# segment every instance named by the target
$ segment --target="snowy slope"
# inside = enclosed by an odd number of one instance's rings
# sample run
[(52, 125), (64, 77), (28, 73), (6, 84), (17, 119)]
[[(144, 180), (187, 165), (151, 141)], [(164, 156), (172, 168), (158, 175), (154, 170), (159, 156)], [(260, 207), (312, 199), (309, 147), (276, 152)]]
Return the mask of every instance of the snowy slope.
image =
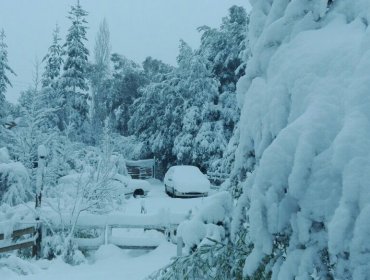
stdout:
[[(270, 263), (273, 273), (273, 279), (306, 279), (313, 274), (326, 280), (330, 275), (337, 279), (366, 279), (370, 273), (370, 177), (370, 35), (368, 24), (370, 17), (370, 1), (336, 1), (327, 8), (327, 1), (250, 0), (253, 7), (250, 26), (250, 40), (252, 55), (246, 75), (239, 82), (239, 102), (242, 108), (240, 128), (240, 144), (237, 152), (236, 169), (243, 168), (252, 172), (244, 184), (244, 193), (239, 202), (239, 209), (247, 207), (246, 215), (240, 210), (239, 221), (249, 219), (249, 238), (254, 245), (254, 250), (245, 262), (245, 274), (252, 274), (261, 263), (264, 256), (273, 254)], [(235, 222), (233, 231), (238, 231), (240, 222)]]

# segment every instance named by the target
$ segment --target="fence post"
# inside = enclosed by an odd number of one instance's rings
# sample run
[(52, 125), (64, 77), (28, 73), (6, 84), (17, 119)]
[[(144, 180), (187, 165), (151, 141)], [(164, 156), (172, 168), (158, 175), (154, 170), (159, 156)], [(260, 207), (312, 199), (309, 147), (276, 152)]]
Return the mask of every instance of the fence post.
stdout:
[(32, 256), (37, 258), (38, 260), (41, 256), (41, 252), (42, 234), (43, 230), (42, 229), (42, 224), (40, 221), (40, 213), (42, 197), (43, 185), (44, 174), (46, 155), (47, 157), (47, 151), (45, 146), (43, 145), (39, 145), (38, 148), (38, 162), (36, 174), (36, 202), (35, 200), (36, 221), (37, 225), (36, 226), (36, 237), (35, 244), (32, 251)]
[(105, 228), (104, 241), (104, 245), (110, 244), (109, 243), (110, 239), (111, 239), (112, 233), (112, 227), (108, 225), (107, 224)]
[(178, 236), (177, 239), (177, 257), (181, 257), (182, 255), (183, 239), (181, 236)]
[(156, 158), (154, 155), (153, 162), (153, 179), (156, 179)]

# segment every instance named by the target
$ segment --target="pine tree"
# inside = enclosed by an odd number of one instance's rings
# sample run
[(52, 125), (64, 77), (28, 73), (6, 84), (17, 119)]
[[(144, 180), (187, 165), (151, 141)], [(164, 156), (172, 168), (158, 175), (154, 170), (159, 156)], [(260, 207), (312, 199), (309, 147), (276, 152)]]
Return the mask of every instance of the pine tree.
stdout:
[(38, 102), (38, 109), (44, 108), (45, 116), (48, 120), (48, 124), (49, 128), (53, 128), (58, 127), (61, 131), (63, 128), (63, 113), (60, 109), (63, 103), (62, 96), (60, 88), (60, 83), (61, 69), (63, 62), (62, 53), (63, 55), (63, 48), (60, 43), (61, 39), (59, 33), (60, 35), (60, 30), (57, 24), (53, 32), (53, 38), (51, 46), (49, 48), (47, 53), (43, 59), (45, 63), (44, 73), (42, 75), (42, 88), (39, 95)]
[(86, 128), (86, 124), (89, 110), (87, 101), (88, 97), (87, 93), (88, 87), (87, 81), (88, 59), (89, 52), (83, 43), (88, 40), (86, 39), (87, 22), (85, 18), (88, 13), (84, 10), (83, 10), (78, 0), (76, 5), (71, 7), (68, 18), (71, 20), (72, 24), (68, 31), (66, 42), (63, 46), (65, 48), (64, 55), (66, 55), (63, 67), (64, 72), (61, 78), (61, 87), (63, 98), (63, 108), (65, 116), (65, 120), (68, 125), (73, 125), (76, 129), (76, 133), (77, 139), (82, 140), (83, 138), (83, 132)]
[(46, 87), (50, 86), (55, 89), (57, 85), (56, 84), (58, 78), (59, 78), (63, 62), (62, 53), (62, 47), (60, 43), (61, 39), (59, 33), (60, 35), (60, 30), (57, 24), (53, 32), (53, 41), (51, 46), (49, 47), (48, 52), (42, 60), (46, 63), (44, 72), (42, 76), (42, 87)]
[(5, 32), (3, 28), (0, 33), (0, 118), (3, 117), (4, 107), (3, 109), (5, 102), (5, 93), (7, 89), (8, 86), (12, 86), (12, 85), (7, 75), (7, 72), (12, 73), (10, 74), (16, 75), (14, 71), (10, 67), (8, 64), (7, 51), (7, 46), (5, 42)]

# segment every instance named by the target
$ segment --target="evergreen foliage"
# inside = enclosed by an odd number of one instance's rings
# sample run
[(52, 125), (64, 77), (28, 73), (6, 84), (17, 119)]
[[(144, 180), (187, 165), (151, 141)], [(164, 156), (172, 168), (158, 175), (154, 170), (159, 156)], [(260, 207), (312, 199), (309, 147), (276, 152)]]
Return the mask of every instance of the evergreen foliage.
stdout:
[(87, 102), (88, 98), (87, 90), (88, 90), (87, 76), (88, 64), (88, 58), (89, 52), (85, 45), (87, 28), (87, 24), (86, 17), (88, 13), (83, 9), (78, 1), (76, 5), (71, 7), (68, 18), (69, 18), (72, 24), (68, 31), (65, 44), (63, 45), (64, 49), (63, 53), (66, 57), (63, 66), (63, 73), (61, 77), (61, 81), (62, 107), (64, 115), (64, 120), (67, 125), (72, 125), (75, 129), (74, 139), (88, 142), (89, 139), (85, 139), (83, 134), (87, 131), (89, 107)]
[(63, 51), (62, 47), (60, 43), (61, 39), (59, 33), (60, 35), (60, 29), (57, 24), (53, 32), (53, 36), (52, 45), (49, 47), (48, 52), (43, 59), (43, 62), (45, 62), (45, 67), (44, 72), (42, 76), (42, 87), (50, 87), (56, 90), (57, 86), (57, 81), (60, 76), (61, 72), (61, 68), (63, 64), (63, 59), (62, 57)]
[(5, 42), (6, 35), (4, 29), (2, 29), (0, 33), (0, 118), (4, 117), (5, 107), (4, 109), (5, 103), (5, 93), (6, 91), (8, 86), (12, 86), (12, 85), (9, 79), (8, 74), (12, 74), (15, 75), (15, 73), (12, 69), (8, 64), (8, 57), (7, 46)]

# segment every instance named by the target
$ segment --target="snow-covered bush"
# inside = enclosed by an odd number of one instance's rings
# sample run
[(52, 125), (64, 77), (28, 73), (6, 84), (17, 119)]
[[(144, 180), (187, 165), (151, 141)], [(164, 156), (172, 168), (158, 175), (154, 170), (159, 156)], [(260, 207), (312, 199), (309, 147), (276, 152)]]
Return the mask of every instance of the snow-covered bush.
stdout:
[(19, 162), (15, 162), (11, 161), (8, 152), (6, 148), (1, 148), (0, 151), (0, 203), (6, 203), (10, 205), (14, 205), (25, 202), (29, 200), (31, 196), (29, 176), (26, 168)]
[(370, 274), (369, 227), (366, 221), (370, 219), (369, 189), (370, 147), (370, 101), (369, 94), (370, 76), (369, 49), (370, 35), (368, 27), (370, 6), (368, 1), (333, 1), (328, 10), (327, 1), (278, 1), (260, 0), (251, 2), (253, 6), (250, 25), (250, 40), (252, 55), (245, 76), (239, 82), (239, 101), (242, 108), (240, 127), (240, 138), (236, 161), (236, 169), (252, 172), (243, 184), (243, 194), (239, 201), (239, 209), (235, 217), (233, 233), (248, 229), (248, 240), (253, 246), (253, 250), (245, 261), (244, 274), (252, 276), (268, 257), (268, 266), (272, 274), (272, 279), (368, 279)]
[(190, 219), (185, 221), (180, 224), (177, 230), (177, 235), (182, 237), (187, 251), (194, 251), (196, 248), (205, 244), (209, 244), (210, 239), (219, 242), (224, 240), (228, 231), (233, 207), (231, 195), (227, 192), (221, 192), (209, 197), (207, 197), (202, 207), (193, 213)]
[(203, 206), (199, 209), (195, 209), (191, 214), (190, 220), (186, 220), (179, 225), (177, 231), (177, 236), (182, 237), (185, 247), (185, 256), (176, 258), (171, 264), (152, 274), (147, 279), (233, 279), (242, 275), (242, 269), (234, 269), (235, 263), (239, 263), (243, 262), (250, 251), (249, 247), (245, 242), (244, 235), (234, 242), (230, 242), (229, 236), (230, 222), (233, 210), (233, 202), (230, 193), (225, 191), (216, 194), (205, 199)]

